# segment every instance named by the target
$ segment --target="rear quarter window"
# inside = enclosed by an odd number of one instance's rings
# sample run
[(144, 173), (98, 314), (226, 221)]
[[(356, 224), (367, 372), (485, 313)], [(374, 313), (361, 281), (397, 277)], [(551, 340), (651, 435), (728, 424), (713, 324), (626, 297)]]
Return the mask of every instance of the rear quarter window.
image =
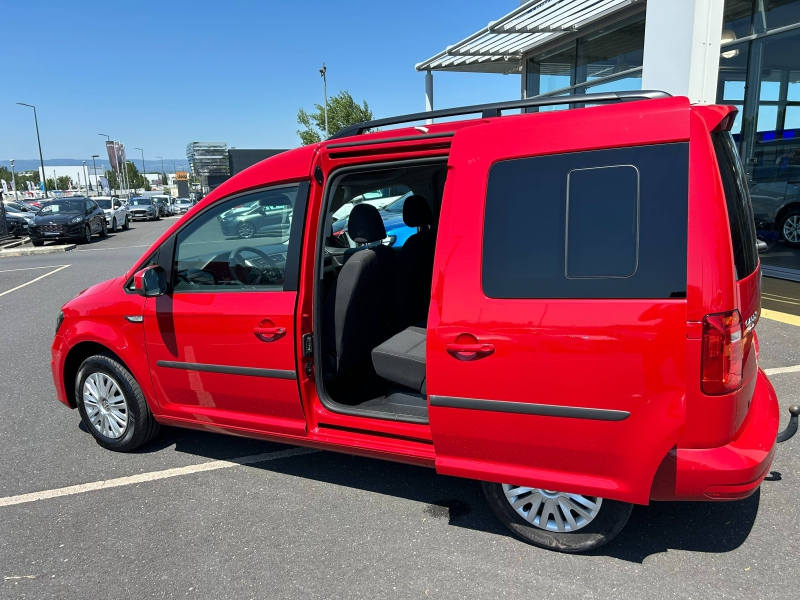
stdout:
[(483, 241), (482, 282), (484, 294), (494, 298), (683, 298), (686, 294), (688, 191), (688, 143), (677, 143), (536, 157), (504, 161), (491, 166), (487, 191)]

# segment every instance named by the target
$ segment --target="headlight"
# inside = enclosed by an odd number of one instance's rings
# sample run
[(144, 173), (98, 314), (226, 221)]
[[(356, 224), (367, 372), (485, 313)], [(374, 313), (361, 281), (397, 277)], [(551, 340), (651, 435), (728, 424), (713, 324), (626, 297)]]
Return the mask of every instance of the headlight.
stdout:
[(74, 224), (82, 222), (83, 218), (82, 216), (78, 216), (73, 218), (68, 221), (68, 224)]
[(65, 317), (63, 311), (59, 311), (56, 322), (56, 327), (55, 331), (56, 335), (57, 335)]
[(390, 235), (388, 236), (382, 240), (382, 244), (388, 246), (393, 246), (397, 239), (395, 235)]

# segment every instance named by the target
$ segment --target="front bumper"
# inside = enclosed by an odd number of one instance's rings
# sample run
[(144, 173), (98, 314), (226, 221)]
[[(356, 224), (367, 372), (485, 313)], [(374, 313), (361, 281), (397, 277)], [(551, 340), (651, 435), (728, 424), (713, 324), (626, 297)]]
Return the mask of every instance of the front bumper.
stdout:
[(141, 212), (130, 212), (129, 215), (131, 220), (153, 219), (159, 214), (154, 211), (145, 213)]
[(38, 241), (71, 240), (82, 239), (84, 236), (85, 223), (76, 223), (78, 224), (65, 225), (61, 231), (47, 231), (43, 230), (39, 227), (29, 228), (29, 239)]
[(736, 500), (748, 497), (757, 489), (768, 473), (774, 457), (780, 417), (777, 395), (767, 376), (759, 369), (754, 394), (745, 425), (737, 438), (725, 446), (699, 449), (679, 448), (672, 450), (660, 465), (651, 489), (651, 500)]

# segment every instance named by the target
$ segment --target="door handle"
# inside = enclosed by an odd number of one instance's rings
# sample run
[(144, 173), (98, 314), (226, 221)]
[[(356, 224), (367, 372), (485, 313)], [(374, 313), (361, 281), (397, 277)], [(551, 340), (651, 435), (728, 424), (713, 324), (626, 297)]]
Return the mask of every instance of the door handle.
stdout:
[(259, 327), (254, 328), (254, 333), (261, 341), (268, 342), (272, 342), (278, 340), (286, 334), (286, 329), (282, 327), (263, 327), (259, 326)]
[(448, 343), (446, 346), (446, 351), (455, 358), (462, 361), (471, 361), (486, 357), (494, 353), (495, 349), (494, 344), (486, 343)]

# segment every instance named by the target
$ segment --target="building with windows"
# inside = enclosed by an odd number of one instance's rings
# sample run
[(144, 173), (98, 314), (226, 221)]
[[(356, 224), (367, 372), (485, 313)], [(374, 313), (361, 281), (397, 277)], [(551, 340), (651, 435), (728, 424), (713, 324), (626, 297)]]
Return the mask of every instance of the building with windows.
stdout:
[(748, 178), (759, 238), (769, 246), (761, 255), (765, 274), (800, 281), (800, 0), (529, 0), (471, 35), (415, 66), (417, 70), (426, 73), (426, 106), (433, 109), (433, 78), (436, 71), (461, 71), (520, 76), (521, 97), (558, 96), (637, 89), (657, 89), (688, 97), (694, 102), (735, 104), (739, 110), (733, 131)]
[(194, 142), (187, 144), (186, 153), (190, 168), (193, 177), (200, 181), (202, 189), (206, 193), (230, 177), (227, 142)]

